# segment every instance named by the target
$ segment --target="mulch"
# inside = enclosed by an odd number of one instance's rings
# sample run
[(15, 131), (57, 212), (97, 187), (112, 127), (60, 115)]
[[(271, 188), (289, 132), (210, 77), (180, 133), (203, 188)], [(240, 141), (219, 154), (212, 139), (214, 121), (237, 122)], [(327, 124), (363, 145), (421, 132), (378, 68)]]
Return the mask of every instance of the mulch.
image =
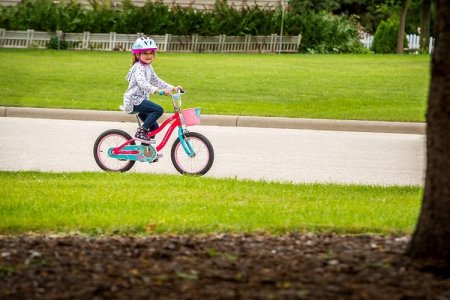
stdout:
[(428, 272), (403, 254), (409, 241), (409, 236), (351, 235), (293, 233), (279, 236), (264, 234), (163, 235), (144, 237), (113, 236), (92, 238), (80, 235), (59, 236), (41, 235), (0, 236), (0, 299), (208, 299), (385, 299), (396, 300), (428, 299), (443, 300), (450, 299), (450, 276), (444, 272), (439, 274)]

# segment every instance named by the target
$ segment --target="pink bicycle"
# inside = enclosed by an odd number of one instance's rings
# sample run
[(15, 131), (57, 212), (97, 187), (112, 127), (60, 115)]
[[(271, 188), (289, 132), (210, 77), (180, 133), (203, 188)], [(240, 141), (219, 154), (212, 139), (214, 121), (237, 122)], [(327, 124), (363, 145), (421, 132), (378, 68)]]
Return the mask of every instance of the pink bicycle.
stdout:
[[(149, 136), (153, 136), (159, 133), (165, 128), (169, 126), (161, 142), (155, 147), (150, 144), (146, 144), (136, 145), (138, 141), (133, 138), (126, 132), (122, 130), (116, 129), (107, 130), (98, 137), (94, 145), (93, 152), (95, 160), (99, 167), (106, 171), (121, 172), (125, 172), (131, 169), (136, 161), (150, 163), (158, 159), (158, 153), (166, 144), (175, 129), (178, 128), (178, 137), (174, 142), (171, 149), (171, 159), (176, 170), (182, 174), (195, 175), (205, 175), (210, 169), (214, 160), (214, 150), (209, 140), (204, 136), (199, 133), (187, 131), (187, 126), (199, 125), (200, 121), (200, 108), (194, 108), (181, 110), (181, 96), (185, 93), (182, 89), (176, 93), (171, 95), (174, 111), (173, 116), (164, 121), (158, 129), (148, 133)], [(140, 123), (139, 118), (137, 118), (139, 125)]]

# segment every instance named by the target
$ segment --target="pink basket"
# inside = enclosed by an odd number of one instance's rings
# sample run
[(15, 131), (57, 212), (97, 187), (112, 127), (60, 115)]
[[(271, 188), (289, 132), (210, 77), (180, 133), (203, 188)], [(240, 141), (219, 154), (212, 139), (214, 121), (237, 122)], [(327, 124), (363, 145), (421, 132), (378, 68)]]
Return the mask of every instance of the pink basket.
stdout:
[(182, 115), (184, 119), (186, 125), (191, 126), (198, 125), (200, 122), (200, 108), (192, 108), (188, 109), (182, 110)]

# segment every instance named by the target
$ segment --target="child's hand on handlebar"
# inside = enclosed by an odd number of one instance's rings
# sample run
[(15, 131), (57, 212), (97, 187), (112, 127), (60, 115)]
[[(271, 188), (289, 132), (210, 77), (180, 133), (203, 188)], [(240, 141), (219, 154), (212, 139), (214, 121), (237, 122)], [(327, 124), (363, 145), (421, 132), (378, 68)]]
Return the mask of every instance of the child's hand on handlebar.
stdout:
[(158, 93), (160, 96), (164, 96), (162, 95), (168, 96), (172, 93), (171, 92), (170, 90), (159, 90)]

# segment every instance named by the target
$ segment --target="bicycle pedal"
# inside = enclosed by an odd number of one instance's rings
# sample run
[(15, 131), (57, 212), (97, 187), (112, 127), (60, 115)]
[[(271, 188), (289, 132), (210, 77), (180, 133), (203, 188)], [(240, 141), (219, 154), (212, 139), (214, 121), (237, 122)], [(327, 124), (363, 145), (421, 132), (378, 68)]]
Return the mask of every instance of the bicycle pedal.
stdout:
[(163, 157), (163, 154), (159, 153), (160, 154), (157, 154), (154, 160), (149, 162), (150, 163), (154, 163), (159, 161), (160, 160), (158, 159)]

